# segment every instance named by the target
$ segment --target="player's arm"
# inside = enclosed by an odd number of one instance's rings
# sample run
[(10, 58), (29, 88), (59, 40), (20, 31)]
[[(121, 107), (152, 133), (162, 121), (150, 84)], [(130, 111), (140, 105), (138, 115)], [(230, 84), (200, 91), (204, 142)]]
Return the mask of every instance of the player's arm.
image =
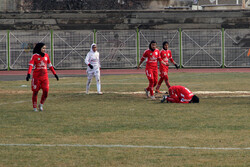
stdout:
[(174, 96), (167, 96), (167, 98), (166, 98), (168, 102), (175, 103), (179, 103), (180, 101), (180, 99), (178, 97)]
[(176, 68), (177, 69), (181, 67), (173, 60), (171, 50), (170, 52), (170, 58), (169, 59), (173, 64)]
[(29, 63), (29, 66), (26, 78), (26, 81), (29, 81), (31, 72), (34, 65), (34, 57), (33, 55)]
[(48, 66), (49, 68), (52, 72), (57, 80), (59, 80), (59, 78), (55, 71), (53, 66), (50, 61), (49, 56), (48, 59)]
[(93, 65), (90, 64), (89, 59), (90, 56), (89, 53), (88, 53), (85, 59), (85, 64), (91, 68), (92, 69), (93, 69)]
[(164, 62), (161, 57), (161, 53), (160, 52), (160, 57), (158, 57), (158, 61), (162, 64), (166, 66), (169, 66), (169, 63)]
[(146, 50), (140, 60), (139, 65), (138, 63), (137, 69), (139, 69), (144, 60), (145, 60), (147, 56), (147, 52)]

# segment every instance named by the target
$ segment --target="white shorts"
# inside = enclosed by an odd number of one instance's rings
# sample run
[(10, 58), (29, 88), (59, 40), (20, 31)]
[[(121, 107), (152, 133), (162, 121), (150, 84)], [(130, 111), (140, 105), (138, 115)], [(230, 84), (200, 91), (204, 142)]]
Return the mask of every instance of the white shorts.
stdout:
[(87, 75), (88, 79), (92, 79), (94, 75), (96, 79), (100, 80), (100, 69), (98, 68), (99, 69), (95, 69), (87, 70)]

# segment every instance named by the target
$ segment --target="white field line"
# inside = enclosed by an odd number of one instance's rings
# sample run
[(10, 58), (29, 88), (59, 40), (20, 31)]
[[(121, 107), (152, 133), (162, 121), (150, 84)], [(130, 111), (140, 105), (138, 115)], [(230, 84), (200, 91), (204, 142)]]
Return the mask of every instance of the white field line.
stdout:
[(141, 145), (91, 145), (73, 144), (6, 144), (0, 143), (0, 146), (19, 146), (36, 147), (91, 147), (108, 148), (144, 148), (161, 149), (182, 149), (199, 150), (250, 150), (250, 147), (242, 148), (224, 147), (197, 147), (179, 146), (159, 146)]
[[(250, 97), (250, 91), (197, 91), (192, 93), (195, 93), (193, 94), (200, 95), (207, 95), (214, 94), (212, 95), (216, 94), (217, 96), (215, 97)], [(103, 92), (106, 94), (124, 94), (128, 95), (133, 94), (145, 94), (145, 92), (143, 91), (139, 91), (137, 92)], [(14, 104), (30, 102), (30, 100), (26, 101), (20, 101), (0, 103), (0, 107), (2, 105), (10, 104)], [(96, 94), (96, 92), (92, 91), (88, 92), (91, 94)], [(218, 96), (218, 95), (222, 95), (220, 94), (227, 95), (228, 93), (228, 96)], [(86, 93), (85, 91), (81, 91), (78, 93)], [(229, 96), (230, 95), (232, 96)]]

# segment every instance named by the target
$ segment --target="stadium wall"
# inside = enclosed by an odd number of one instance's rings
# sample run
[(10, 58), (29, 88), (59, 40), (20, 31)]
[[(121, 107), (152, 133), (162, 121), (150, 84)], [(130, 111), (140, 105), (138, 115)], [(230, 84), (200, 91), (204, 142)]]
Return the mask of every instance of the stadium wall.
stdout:
[(91, 30), (95, 29), (104, 30), (117, 30), (146, 29), (158, 30), (167, 29), (212, 29), (223, 28), (227, 29), (234, 28), (250, 28), (250, 11), (246, 10), (228, 11), (229, 10), (221, 11), (182, 11), (160, 10), (150, 11), (144, 10), (118, 10), (120, 11), (113, 10), (111, 11), (91, 10), (89, 11), (35, 11), (27, 13), (13, 12), (8, 13), (0, 12), (0, 30), (51, 30), (49, 29), (57, 30)]

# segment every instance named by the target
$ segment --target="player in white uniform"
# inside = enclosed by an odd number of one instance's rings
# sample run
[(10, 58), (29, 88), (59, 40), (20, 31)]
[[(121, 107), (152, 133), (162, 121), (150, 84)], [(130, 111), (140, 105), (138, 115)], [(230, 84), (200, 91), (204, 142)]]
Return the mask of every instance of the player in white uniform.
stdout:
[(94, 42), (91, 46), (90, 50), (87, 55), (85, 59), (85, 63), (88, 65), (87, 70), (87, 76), (88, 78), (86, 88), (86, 94), (89, 94), (89, 92), (91, 81), (94, 75), (96, 79), (97, 89), (97, 93), (100, 95), (104, 94), (101, 91), (100, 73), (100, 69), (99, 52), (97, 50), (97, 46)]

